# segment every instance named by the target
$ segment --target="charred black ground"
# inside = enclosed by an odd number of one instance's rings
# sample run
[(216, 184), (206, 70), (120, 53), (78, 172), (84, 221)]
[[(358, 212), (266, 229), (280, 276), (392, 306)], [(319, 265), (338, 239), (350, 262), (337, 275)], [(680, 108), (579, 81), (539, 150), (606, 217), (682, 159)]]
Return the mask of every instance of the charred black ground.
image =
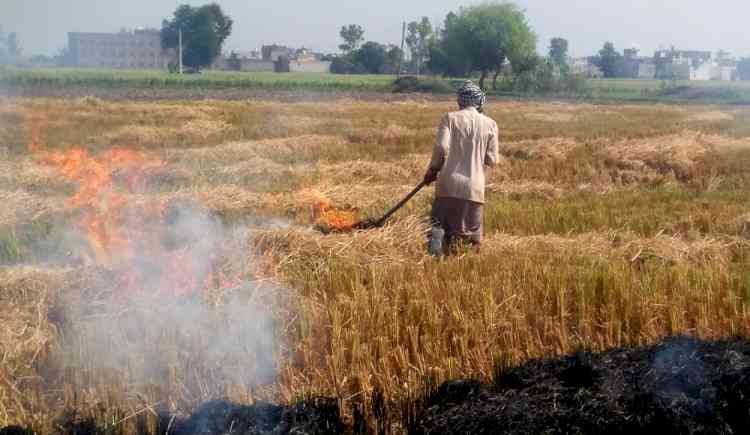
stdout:
[(443, 385), (429, 400), (410, 433), (421, 434), (620, 434), (647, 433), (678, 434), (731, 434), (748, 433), (750, 426), (750, 342), (740, 339), (717, 342), (705, 342), (689, 338), (671, 338), (655, 346), (636, 350), (615, 350), (600, 354), (580, 353), (574, 356), (558, 359), (533, 361), (521, 367), (500, 373), (494, 386), (468, 381), (454, 382)]
[[(416, 414), (403, 412), (411, 435), (444, 434), (605, 434), (609, 435), (643, 433), (682, 434), (745, 434), (750, 426), (750, 341), (739, 339), (710, 342), (678, 336), (649, 347), (638, 349), (620, 349), (598, 354), (582, 352), (569, 357), (532, 361), (520, 367), (500, 372), (493, 386), (474, 381), (457, 381), (446, 383), (416, 408)], [(159, 432), (180, 435), (224, 434), (323, 434), (352, 433), (342, 422), (337, 402), (332, 399), (318, 399), (287, 407), (264, 403), (242, 406), (223, 401), (207, 402), (186, 419), (162, 415)], [(76, 418), (60, 422), (61, 433), (82, 435), (114, 432), (93, 426), (93, 421)], [(0, 435), (28, 434), (33, 433), (18, 427), (0, 429)], [(383, 427), (369, 430), (356, 424), (358, 431), (388, 433)], [(391, 420), (390, 428), (403, 428), (405, 423)], [(384, 408), (398, 408), (394, 403)]]
[(336, 400), (320, 399), (308, 402), (302, 402), (292, 407), (282, 407), (264, 403), (257, 404), (253, 406), (240, 406), (224, 401), (215, 401), (205, 404), (199, 408), (187, 419), (177, 423), (175, 430), (169, 432), (178, 435), (203, 435), (231, 433), (240, 435), (269, 434), (328, 434), (343, 433), (343, 428), (340, 423), (340, 417)]

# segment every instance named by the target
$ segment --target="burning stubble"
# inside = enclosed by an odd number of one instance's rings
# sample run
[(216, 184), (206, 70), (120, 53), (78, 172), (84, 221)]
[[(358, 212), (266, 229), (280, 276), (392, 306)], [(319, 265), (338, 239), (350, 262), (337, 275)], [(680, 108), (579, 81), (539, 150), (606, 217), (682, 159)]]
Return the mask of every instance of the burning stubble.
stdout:
[(67, 202), (69, 222), (58, 222), (69, 236), (59, 240), (70, 264), (85, 265), (83, 277), (61, 289), (51, 316), (59, 328), (59, 339), (52, 350), (44, 371), (48, 385), (71, 390), (77, 394), (108, 395), (112, 390), (127, 396), (149, 397), (149, 401), (169, 404), (173, 411), (187, 409), (207, 399), (227, 396), (228, 388), (242, 391), (247, 398), (256, 387), (275, 381), (277, 341), (272, 307), (283, 289), (255, 284), (250, 277), (246, 248), (248, 230), (225, 228), (217, 218), (192, 202), (145, 200), (142, 194), (152, 174), (164, 165), (146, 153), (124, 149), (114, 149), (98, 154), (79, 148), (47, 152), (44, 139), (45, 119), (31, 116), (27, 121), (30, 140), (28, 148), (38, 162), (54, 169), (78, 189)]

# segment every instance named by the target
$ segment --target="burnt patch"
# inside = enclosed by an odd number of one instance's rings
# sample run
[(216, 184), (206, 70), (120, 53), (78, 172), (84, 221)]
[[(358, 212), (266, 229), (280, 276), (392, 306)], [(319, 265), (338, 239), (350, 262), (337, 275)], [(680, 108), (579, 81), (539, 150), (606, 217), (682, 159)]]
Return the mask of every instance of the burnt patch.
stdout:
[(240, 435), (287, 434), (324, 434), (341, 433), (343, 429), (340, 423), (339, 409), (335, 400), (329, 399), (316, 399), (311, 401), (301, 402), (291, 407), (284, 407), (262, 402), (251, 406), (243, 406), (220, 400), (209, 402), (201, 406), (187, 419), (177, 422), (173, 434), (178, 435), (203, 435), (229, 433)]
[(466, 388), (453, 389), (444, 387), (431, 397), (410, 432), (414, 434), (444, 434), (461, 433), (484, 434), (590, 434), (605, 433), (609, 435), (661, 431), (672, 434), (721, 434), (744, 433), (750, 425), (750, 343), (743, 339), (709, 342), (677, 336), (654, 346), (638, 349), (619, 349), (600, 354), (580, 353), (574, 356), (549, 360), (538, 360), (500, 373), (493, 386), (472, 385), (472, 394), (465, 394)]

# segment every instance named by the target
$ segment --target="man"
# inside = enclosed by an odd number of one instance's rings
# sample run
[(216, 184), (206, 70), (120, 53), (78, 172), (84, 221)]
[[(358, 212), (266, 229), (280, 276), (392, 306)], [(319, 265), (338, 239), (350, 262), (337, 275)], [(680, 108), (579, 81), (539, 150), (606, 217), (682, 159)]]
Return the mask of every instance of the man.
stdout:
[(457, 92), (460, 111), (448, 113), (441, 120), (430, 164), (424, 178), (426, 185), (437, 181), (435, 197), (431, 214), (433, 225), (441, 227), (445, 233), (445, 244), (448, 250), (458, 240), (468, 241), (478, 251), (483, 235), (483, 217), (482, 208), (485, 201), (485, 166), (495, 166), (499, 159), (498, 128), (496, 122), (483, 114), (483, 107), (486, 102), (486, 97), (483, 90), (468, 80)]

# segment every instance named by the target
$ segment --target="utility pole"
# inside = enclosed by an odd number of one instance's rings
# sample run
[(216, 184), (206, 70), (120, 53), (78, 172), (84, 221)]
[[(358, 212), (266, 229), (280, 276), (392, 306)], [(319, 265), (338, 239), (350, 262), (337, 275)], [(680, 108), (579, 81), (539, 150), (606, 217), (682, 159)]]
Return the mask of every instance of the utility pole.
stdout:
[(182, 30), (180, 27), (179, 32), (179, 74), (182, 75), (183, 73), (183, 43)]
[(402, 73), (402, 69), (404, 57), (404, 49), (405, 39), (406, 27), (406, 23), (405, 21), (403, 22), (402, 35), (401, 48), (399, 64), (398, 73), (399, 77)]

